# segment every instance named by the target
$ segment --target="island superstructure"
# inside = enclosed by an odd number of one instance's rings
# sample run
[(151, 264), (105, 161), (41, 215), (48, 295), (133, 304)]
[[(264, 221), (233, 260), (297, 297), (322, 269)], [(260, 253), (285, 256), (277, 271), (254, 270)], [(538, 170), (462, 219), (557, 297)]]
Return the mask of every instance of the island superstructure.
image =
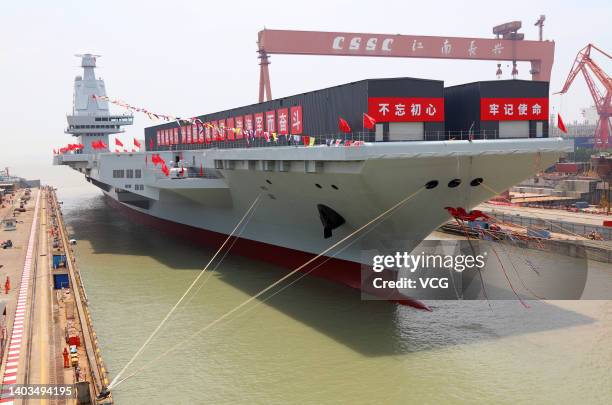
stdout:
[[(219, 247), (256, 199), (260, 201), (231, 251), (293, 269), (347, 236), (401, 200), (411, 197), (397, 211), (338, 251), (332, 252), (303, 270), (358, 288), (364, 249), (395, 248), (409, 251), (450, 217), (445, 207), (471, 208), (555, 163), (561, 154), (572, 149), (571, 141), (548, 137), (548, 83), (517, 80), (480, 82), (445, 89), (442, 81), (406, 78), (364, 80), (206, 115), (150, 127), (145, 130), (145, 152), (117, 153), (87, 147), (80, 153), (71, 152), (55, 155), (54, 164), (66, 164), (84, 174), (87, 180), (101, 189), (111, 204), (126, 210), (133, 218), (198, 243)], [(75, 101), (97, 100), (105, 87), (86, 88), (75, 85)], [(108, 113), (107, 105), (87, 102), (95, 116)], [(376, 122), (370, 130), (363, 125), (364, 113)], [(351, 130), (338, 131), (339, 117), (346, 121)], [(84, 145), (98, 138), (84, 138)]]
[(76, 55), (81, 58), (82, 76), (76, 76), (74, 82), (73, 107), (72, 114), (67, 116), (68, 127), (66, 128), (65, 133), (73, 135), (78, 143), (83, 145), (82, 153), (87, 154), (93, 153), (92, 143), (101, 141), (108, 145), (109, 135), (116, 134), (124, 132), (123, 126), (133, 124), (133, 115), (124, 115), (110, 114), (108, 102), (101, 98), (91, 97), (95, 95), (99, 97), (106, 96), (106, 88), (103, 80), (95, 77), (95, 68), (98, 55), (88, 54)]

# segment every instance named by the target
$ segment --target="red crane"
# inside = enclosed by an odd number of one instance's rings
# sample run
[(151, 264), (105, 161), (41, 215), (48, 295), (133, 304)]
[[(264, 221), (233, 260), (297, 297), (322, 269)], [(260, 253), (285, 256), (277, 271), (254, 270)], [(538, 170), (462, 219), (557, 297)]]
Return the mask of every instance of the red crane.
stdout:
[(356, 56), (459, 59), (506, 61), (512, 61), (514, 68), (512, 74), (516, 77), (516, 61), (530, 61), (532, 80), (549, 81), (554, 57), (554, 41), (540, 41), (524, 40), (524, 35), (516, 32), (521, 26), (520, 20), (494, 27), (493, 33), (499, 38), (475, 38), (355, 33), (280, 30), (261, 30), (258, 35), (258, 48), (260, 63), (260, 79), (259, 102), (272, 99), (269, 70), (269, 54)]
[[(612, 98), (612, 79), (591, 59), (591, 50), (596, 50), (608, 58), (612, 58), (611, 56), (592, 44), (588, 44), (586, 47), (579, 51), (562, 90), (558, 94), (566, 93), (573, 82), (578, 73), (582, 72), (591, 94), (594, 100), (595, 106), (599, 116), (595, 132), (595, 147), (598, 149), (607, 149), (612, 147), (612, 129), (610, 119), (612, 112), (611, 100)], [(604, 95), (596, 85), (588, 70), (590, 70), (604, 87)]]

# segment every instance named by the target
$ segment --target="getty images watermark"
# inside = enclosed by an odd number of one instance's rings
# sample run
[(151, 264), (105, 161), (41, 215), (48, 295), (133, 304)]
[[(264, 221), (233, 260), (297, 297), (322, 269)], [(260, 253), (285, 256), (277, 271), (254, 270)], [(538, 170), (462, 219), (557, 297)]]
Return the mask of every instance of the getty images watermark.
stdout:
[[(410, 254), (407, 252), (395, 252), (395, 254), (389, 255), (377, 255), (373, 256), (372, 264), (372, 272), (379, 273), (379, 277), (374, 277), (372, 281), (372, 286), (377, 289), (393, 288), (408, 289), (426, 288), (437, 289), (444, 289), (449, 287), (450, 280), (448, 276), (421, 275), (420, 269), (442, 269), (451, 270), (460, 273), (466, 270), (481, 269), (485, 267), (487, 253), (485, 252), (481, 255), (455, 255), (427, 254), (423, 251), (418, 254)], [(398, 270), (397, 277), (393, 280), (386, 280), (381, 273), (389, 269)], [(401, 270), (407, 270), (409, 275), (405, 272), (401, 272)]]
[(421, 242), (397, 241), (383, 243), (390, 248), (366, 250), (362, 252), (361, 282), (362, 298), (369, 300), (402, 300), (407, 298), (424, 299), (466, 300), (529, 299), (612, 299), (612, 289), (597, 283), (587, 284), (589, 274), (597, 276), (598, 264), (589, 269), (588, 252), (579, 244), (574, 244), (572, 253), (552, 245), (548, 246), (541, 243), (532, 246), (526, 241), (440, 240), (426, 240)]

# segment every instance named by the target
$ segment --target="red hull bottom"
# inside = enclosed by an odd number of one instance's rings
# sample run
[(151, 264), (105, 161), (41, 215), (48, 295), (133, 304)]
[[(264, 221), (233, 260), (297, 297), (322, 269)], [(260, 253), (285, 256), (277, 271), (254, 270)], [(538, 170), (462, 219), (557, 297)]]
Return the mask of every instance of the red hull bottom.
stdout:
[[(155, 217), (130, 208), (107, 196), (107, 201), (119, 208), (133, 221), (162, 231), (168, 234), (210, 247), (217, 248), (222, 245), (228, 235), (183, 224)], [(292, 270), (315, 258), (315, 254), (243, 238), (237, 238), (232, 248), (232, 253), (273, 264), (286, 269)], [(299, 271), (309, 275), (340, 283), (356, 289), (361, 289), (361, 263), (325, 256), (321, 256)], [(421, 309), (430, 310), (425, 304), (417, 300), (407, 298), (405, 299), (391, 301)]]

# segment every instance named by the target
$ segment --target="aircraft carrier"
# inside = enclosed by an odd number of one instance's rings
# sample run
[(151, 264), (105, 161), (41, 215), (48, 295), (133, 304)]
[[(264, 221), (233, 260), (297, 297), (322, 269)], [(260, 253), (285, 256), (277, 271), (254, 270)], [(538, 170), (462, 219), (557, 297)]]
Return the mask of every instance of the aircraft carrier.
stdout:
[[(548, 82), (514, 80), (481, 82), (446, 88), (442, 81), (406, 78), (375, 79), (356, 82), (150, 127), (134, 146), (123, 136), (121, 143), (129, 143), (127, 149), (113, 150), (115, 143), (109, 136), (123, 132), (122, 126), (133, 124), (133, 116), (111, 114), (103, 80), (95, 78), (96, 55), (80, 55), (84, 74), (75, 78), (73, 113), (69, 115), (67, 133), (77, 138), (77, 146), (54, 154), (54, 164), (71, 166), (109, 197), (110, 207), (124, 210), (134, 219), (193, 242), (219, 247), (257, 199), (257, 203), (246, 224), (233, 234), (238, 238), (231, 251), (292, 269), (329, 248), (399, 202), (406, 200), (398, 209), (347, 242), (345, 246), (322, 257), (303, 270), (359, 289), (363, 250), (382, 248), (409, 251), (449, 218), (446, 206), (470, 209), (555, 163), (560, 155), (572, 149), (571, 141), (548, 137)], [(351, 128), (338, 130), (339, 117)], [(371, 118), (369, 129), (364, 117)]]

